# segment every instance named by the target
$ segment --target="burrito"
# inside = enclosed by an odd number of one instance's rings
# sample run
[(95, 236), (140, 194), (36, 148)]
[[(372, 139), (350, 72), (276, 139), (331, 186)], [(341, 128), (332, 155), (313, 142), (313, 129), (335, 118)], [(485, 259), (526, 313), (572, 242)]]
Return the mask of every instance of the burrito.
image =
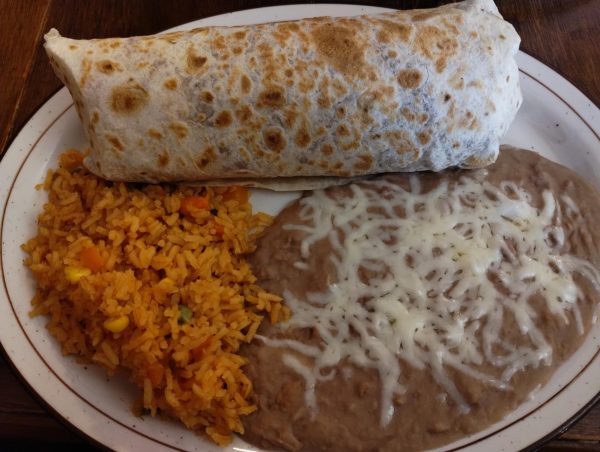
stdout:
[(84, 163), (90, 171), (108, 180), (139, 182), (192, 181), (260, 181), (285, 187), (286, 180), (305, 181), (345, 179), (386, 172), (444, 169), (450, 166), (473, 168), (488, 165), (497, 158), (500, 142), (522, 102), (515, 56), (520, 40), (512, 25), (503, 20), (492, 0), (469, 0), (432, 9), (401, 11), (352, 17), (321, 17), (302, 20), (235, 27), (210, 27), (144, 37), (82, 40), (65, 39), (54, 28), (45, 35), (45, 48), (55, 72), (70, 91), (92, 148)]

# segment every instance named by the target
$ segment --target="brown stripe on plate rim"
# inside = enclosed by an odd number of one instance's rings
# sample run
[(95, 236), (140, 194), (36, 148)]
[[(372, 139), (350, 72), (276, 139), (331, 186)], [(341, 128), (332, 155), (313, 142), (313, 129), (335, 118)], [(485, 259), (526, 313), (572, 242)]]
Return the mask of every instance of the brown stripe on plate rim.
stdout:
[[(3, 258), (1, 253), (4, 228), (4, 221), (9, 200), (20, 172), (33, 151), (48, 131), (73, 105), (72, 103), (57, 117), (46, 128), (31, 147), (16, 173), (8, 193), (0, 224), (0, 267), (2, 271), (2, 279), (4, 290), (8, 299), (15, 318), (23, 334), (42, 362), (59, 381), (76, 396), (92, 408), (117, 424), (132, 432), (156, 443), (178, 451), (184, 450), (147, 435), (114, 418), (109, 414), (100, 409), (81, 395), (61, 378), (48, 363), (34, 345), (17, 315), (11, 298), (9, 294), (2, 262)], [(447, 450), (450, 452), (474, 445), (503, 431), (522, 421), (541, 409), (574, 383), (600, 355), (600, 348), (579, 373), (553, 395), (537, 407), (509, 424), (473, 441), (456, 448)], [(566, 421), (546, 435), (527, 446), (528, 449), (537, 448), (563, 431), (584, 415), (600, 398), (600, 392)], [(564, 99), (550, 87), (526, 71), (520, 69), (518, 70), (541, 85), (562, 101), (588, 128), (600, 142), (600, 137), (585, 119)], [(49, 407), (60, 417), (82, 433), (86, 438), (91, 438), (88, 434), (74, 425), (57, 412), (55, 408)], [(26, 377), (11, 363), (21, 378), (31, 387)], [(33, 388), (31, 389), (41, 398)]]

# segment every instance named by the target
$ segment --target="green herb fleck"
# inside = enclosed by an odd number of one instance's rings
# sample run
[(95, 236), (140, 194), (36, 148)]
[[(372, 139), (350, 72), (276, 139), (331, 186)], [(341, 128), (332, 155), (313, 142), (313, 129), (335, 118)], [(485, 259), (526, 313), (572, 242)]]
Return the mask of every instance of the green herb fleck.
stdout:
[(188, 307), (184, 305), (180, 305), (179, 310), (179, 316), (178, 321), (179, 325), (188, 323), (191, 319), (193, 315), (193, 314), (192, 310)]

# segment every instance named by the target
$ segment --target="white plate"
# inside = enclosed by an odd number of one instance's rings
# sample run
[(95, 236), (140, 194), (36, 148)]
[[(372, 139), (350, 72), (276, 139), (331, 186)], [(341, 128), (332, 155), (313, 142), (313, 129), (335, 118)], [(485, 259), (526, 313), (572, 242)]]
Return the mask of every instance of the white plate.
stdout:
[[(34, 190), (34, 185), (42, 181), (48, 169), (56, 164), (57, 156), (65, 148), (86, 146), (82, 130), (67, 90), (63, 88), (35, 114), (17, 137), (0, 163), (1, 260), (2, 284), (0, 291), (0, 340), (14, 366), (32, 389), (57, 413), (90, 438), (110, 448), (120, 450), (221, 450), (174, 422), (148, 418), (138, 419), (131, 414), (130, 405), (139, 392), (120, 375), (107, 382), (103, 371), (94, 366), (84, 367), (62, 356), (55, 340), (45, 331), (43, 318), (30, 319), (27, 314), (34, 291), (34, 282), (22, 264), (24, 255), (19, 246), (35, 233), (37, 215), (46, 199), (44, 193)], [(504, 142), (535, 150), (577, 171), (600, 188), (600, 111), (580, 92), (568, 82), (535, 59), (520, 52), (518, 59), (525, 102)], [(499, 423), (477, 434), (453, 444), (449, 448), (466, 447), (470, 450), (513, 450), (526, 447), (554, 433), (593, 401), (600, 392), (600, 324), (593, 329), (581, 348), (532, 399)], [(313, 5), (275, 7), (243, 11), (209, 18), (183, 25), (178, 30), (207, 25), (237, 25), (325, 15), (352, 15), (385, 11), (381, 8), (347, 5)], [(275, 213), (294, 196), (257, 192), (252, 196), (255, 208)], [(228, 450), (247, 450), (248, 446), (238, 439)]]

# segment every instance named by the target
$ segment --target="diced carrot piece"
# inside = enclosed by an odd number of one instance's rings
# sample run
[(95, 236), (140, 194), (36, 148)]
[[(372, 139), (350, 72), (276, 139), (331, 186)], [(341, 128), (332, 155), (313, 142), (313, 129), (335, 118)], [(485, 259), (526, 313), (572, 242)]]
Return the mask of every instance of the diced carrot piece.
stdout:
[(103, 268), (104, 264), (104, 259), (96, 246), (91, 246), (83, 249), (80, 254), (80, 261), (83, 266), (95, 272), (99, 271)]
[(191, 354), (194, 359), (194, 360), (198, 361), (199, 360), (203, 357), (206, 350), (211, 344), (211, 339), (209, 338), (200, 345), (191, 350)]
[(185, 215), (191, 215), (193, 210), (203, 210), (209, 208), (209, 202), (206, 197), (196, 196), (190, 196), (184, 197), (181, 201), (180, 208), (180, 212)]
[(246, 188), (237, 186), (232, 186), (227, 192), (223, 194), (223, 201), (229, 201), (236, 200), (240, 205), (247, 203), (249, 198), (249, 192)]
[(224, 227), (222, 224), (215, 222), (214, 221), (213, 226), (217, 235), (222, 236), (224, 233)]
[(147, 378), (151, 381), (152, 385), (156, 387), (160, 384), (163, 378), (164, 374), (164, 368), (159, 362), (155, 362), (150, 364), (146, 368)]

